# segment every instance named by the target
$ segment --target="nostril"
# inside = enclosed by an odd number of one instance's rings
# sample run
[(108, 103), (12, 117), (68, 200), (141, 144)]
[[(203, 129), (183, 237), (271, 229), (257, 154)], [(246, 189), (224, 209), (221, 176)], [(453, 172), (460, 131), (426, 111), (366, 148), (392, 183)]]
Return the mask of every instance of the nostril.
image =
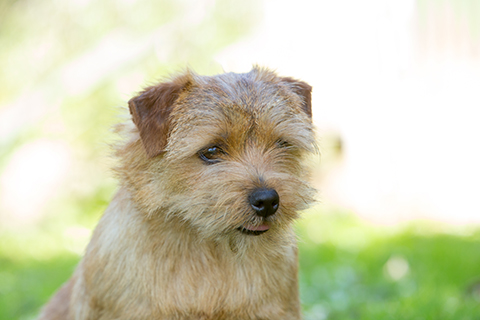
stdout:
[(251, 203), (252, 207), (253, 207), (257, 210), (260, 210), (264, 208), (264, 204), (263, 201), (253, 201), (255, 202)]
[(257, 214), (258, 215), (263, 217), (267, 217), (274, 214), (277, 210), (279, 205), (279, 195), (274, 189), (260, 188), (256, 189), (250, 194), (249, 199), (250, 204)]

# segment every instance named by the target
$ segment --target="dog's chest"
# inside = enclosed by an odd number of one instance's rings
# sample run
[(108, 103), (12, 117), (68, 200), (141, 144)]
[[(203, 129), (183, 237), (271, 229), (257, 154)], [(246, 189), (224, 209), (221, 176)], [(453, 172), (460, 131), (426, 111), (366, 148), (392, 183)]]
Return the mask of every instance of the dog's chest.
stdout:
[(95, 306), (95, 311), (104, 314), (109, 319), (209, 320), (232, 320), (299, 319), (300, 313), (298, 295), (296, 250), (294, 246), (278, 245), (275, 254), (268, 254), (269, 251), (254, 247), (240, 255), (232, 250), (228, 243), (218, 244), (200, 240), (200, 236), (162, 225), (158, 228), (151, 228), (149, 223), (135, 219), (135, 213), (123, 217), (113, 210), (106, 213), (105, 218), (99, 225), (90, 244), (80, 270), (84, 282), (85, 292), (78, 296), (79, 301)]
[(296, 287), (296, 272), (295, 259), (290, 252), (286, 252), (287, 256), (281, 258), (261, 257), (253, 255), (240, 258), (231, 256), (219, 255), (213, 250), (198, 248), (198, 250), (178, 252), (173, 257), (170, 252), (163, 261), (156, 262), (156, 273), (154, 287), (154, 300), (162, 314), (175, 314), (179, 311), (189, 310), (194, 314), (202, 315), (206, 319), (230, 319), (229, 314), (235, 315), (244, 314), (245, 319), (250, 319), (253, 315), (259, 319), (270, 319), (274, 316), (285, 315), (285, 308), (290, 302), (292, 286)]

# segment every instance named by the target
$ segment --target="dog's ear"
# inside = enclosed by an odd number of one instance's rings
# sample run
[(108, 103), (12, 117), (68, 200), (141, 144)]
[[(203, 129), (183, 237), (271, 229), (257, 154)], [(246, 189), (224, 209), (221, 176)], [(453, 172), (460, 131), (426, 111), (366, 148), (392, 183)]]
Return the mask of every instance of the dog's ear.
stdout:
[(311, 102), (311, 95), (312, 87), (308, 84), (305, 82), (288, 77), (284, 77), (281, 81), (288, 83), (290, 88), (298, 95), (302, 98), (303, 102), (301, 106), (304, 111), (310, 118), (312, 117)]
[(146, 88), (140, 95), (129, 100), (129, 108), (134, 123), (137, 127), (139, 131), (141, 139), (147, 154), (150, 157), (154, 157), (164, 152), (167, 144), (170, 127), (170, 115), (174, 105), (180, 95), (191, 83), (191, 75), (184, 75), (176, 78), (170, 82), (163, 83)]

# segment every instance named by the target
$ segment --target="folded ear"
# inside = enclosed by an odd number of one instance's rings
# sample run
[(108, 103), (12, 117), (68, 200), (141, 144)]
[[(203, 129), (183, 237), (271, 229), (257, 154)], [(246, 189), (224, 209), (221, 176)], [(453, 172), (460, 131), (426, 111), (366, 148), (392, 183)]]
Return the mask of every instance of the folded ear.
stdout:
[(308, 84), (305, 82), (288, 77), (284, 77), (281, 81), (288, 83), (290, 88), (298, 95), (302, 98), (303, 102), (301, 106), (304, 111), (310, 118), (312, 117), (311, 102), (311, 95), (312, 87)]
[(174, 105), (180, 95), (191, 83), (191, 76), (187, 74), (176, 78), (171, 81), (146, 88), (139, 96), (133, 98), (128, 102), (130, 111), (132, 115), (133, 120), (139, 131), (141, 139), (147, 154), (150, 157), (154, 157), (164, 152), (168, 141), (168, 137), (170, 129), (170, 115)]

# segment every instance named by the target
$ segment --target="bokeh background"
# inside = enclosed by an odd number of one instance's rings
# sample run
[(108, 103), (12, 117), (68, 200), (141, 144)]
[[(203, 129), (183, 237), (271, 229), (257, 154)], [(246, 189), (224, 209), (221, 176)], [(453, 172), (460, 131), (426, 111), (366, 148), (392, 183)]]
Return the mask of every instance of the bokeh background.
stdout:
[(300, 236), (301, 292), (304, 314), (307, 320), (342, 319), (480, 319), (480, 21), (480, 1), (474, 0), (300, 0), (294, 1), (276, 0), (101, 0), (1, 0), (0, 5), (0, 319), (34, 319), (40, 307), (71, 274), (83, 252), (91, 232), (117, 187), (109, 169), (113, 162), (109, 145), (117, 140), (111, 125), (129, 119), (125, 103), (135, 92), (165, 76), (189, 67), (201, 74), (215, 74), (223, 71), (248, 72), (253, 64), (268, 66), (281, 74), (302, 79), (313, 85), (314, 116), (322, 154), (312, 160), (315, 186), (319, 189), (319, 203), (305, 213), (297, 228)]

